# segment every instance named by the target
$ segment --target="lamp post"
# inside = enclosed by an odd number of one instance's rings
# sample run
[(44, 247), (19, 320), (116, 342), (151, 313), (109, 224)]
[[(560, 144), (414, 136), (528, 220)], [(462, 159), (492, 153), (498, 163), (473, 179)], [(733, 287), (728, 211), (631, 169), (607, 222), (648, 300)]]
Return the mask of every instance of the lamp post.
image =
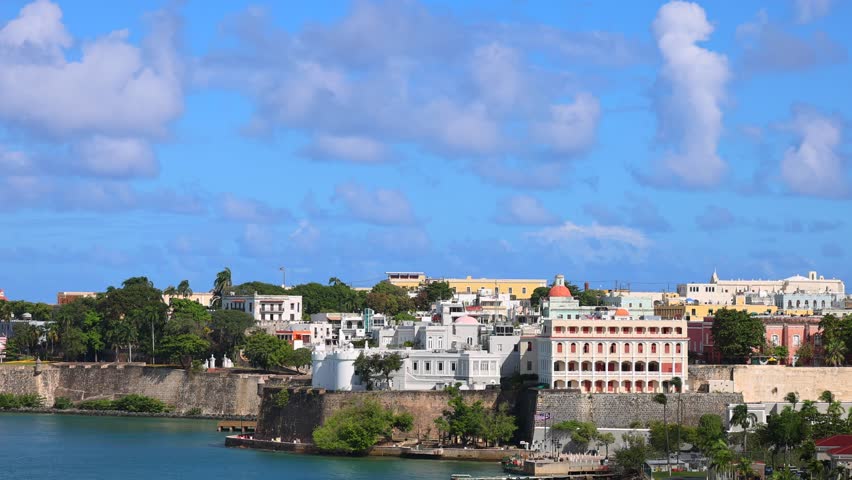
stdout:
[(282, 266), (278, 268), (280, 269), (278, 270), (282, 272), (282, 288), (286, 288), (286, 270), (284, 266)]

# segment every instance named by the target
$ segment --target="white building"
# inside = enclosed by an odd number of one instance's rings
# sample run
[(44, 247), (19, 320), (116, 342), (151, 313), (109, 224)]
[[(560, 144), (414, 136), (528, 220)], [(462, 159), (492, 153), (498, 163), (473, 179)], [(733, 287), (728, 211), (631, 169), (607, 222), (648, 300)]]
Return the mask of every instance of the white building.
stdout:
[(838, 279), (828, 279), (818, 275), (816, 271), (809, 271), (807, 277), (797, 275), (780, 280), (720, 280), (716, 272), (714, 270), (709, 283), (688, 283), (678, 285), (677, 289), (680, 296), (694, 301), (700, 304), (731, 305), (735, 303), (734, 296), (753, 294), (802, 293), (823, 293), (845, 295), (845, 286), (843, 281)]
[(251, 314), (261, 327), (266, 322), (278, 322), (287, 321), (292, 322), (302, 320), (302, 297), (286, 295), (260, 295), (256, 293), (252, 295), (225, 295), (222, 299), (222, 309), (236, 310)]

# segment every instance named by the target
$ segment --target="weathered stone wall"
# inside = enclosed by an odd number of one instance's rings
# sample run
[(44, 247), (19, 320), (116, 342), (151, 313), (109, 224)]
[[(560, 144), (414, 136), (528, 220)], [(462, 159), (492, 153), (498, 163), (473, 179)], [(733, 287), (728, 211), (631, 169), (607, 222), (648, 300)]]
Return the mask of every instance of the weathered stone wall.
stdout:
[[(448, 393), (439, 391), (341, 392), (330, 392), (320, 389), (289, 389), (289, 402), (283, 409), (275, 405), (275, 397), (282, 388), (264, 388), (256, 436), (263, 439), (269, 439), (279, 437), (284, 441), (292, 441), (311, 442), (313, 430), (340, 409), (367, 399), (375, 399), (384, 406), (399, 413), (408, 412), (414, 416), (414, 428), (407, 434), (413, 438), (432, 439), (438, 438), (433, 419), (440, 417), (450, 398)], [(501, 403), (507, 403), (510, 409), (514, 408), (516, 394), (497, 390), (465, 391), (461, 392), (466, 401), (470, 403), (481, 400), (487, 408), (492, 408)]]
[[(663, 406), (653, 401), (654, 394), (593, 394), (552, 390), (530, 390), (520, 403), (524, 412), (522, 428), (526, 439), (530, 441), (535, 427), (545, 427), (545, 420), (536, 420), (535, 414), (543, 415), (550, 414), (550, 419), (546, 421), (547, 425), (569, 420), (594, 422), (598, 428), (627, 428), (635, 422), (643, 426), (650, 421), (663, 420)], [(725, 417), (727, 404), (742, 403), (742, 396), (738, 394), (721, 394), (684, 393), (680, 396), (683, 402), (684, 423), (688, 425), (697, 425), (699, 418), (705, 414), (715, 414)], [(677, 394), (668, 394), (668, 419), (672, 418), (677, 399)]]
[(745, 402), (780, 402), (788, 392), (798, 392), (801, 399), (816, 400), (824, 390), (831, 390), (839, 401), (852, 401), (852, 367), (789, 367), (778, 365), (734, 365), (720, 366), (697, 365), (689, 367), (690, 390), (695, 391), (710, 380), (733, 380), (734, 391), (741, 393)]
[(107, 398), (112, 399), (133, 393), (157, 398), (175, 407), (177, 412), (184, 412), (194, 408), (200, 408), (203, 414), (236, 416), (257, 415), (259, 407), (258, 382), (266, 380), (268, 376), (248, 374), (212, 373), (190, 373), (183, 370), (120, 364), (79, 364), (75, 365), (45, 365), (37, 376), (32, 366), (7, 366), (0, 368), (0, 392), (17, 394), (36, 393), (44, 397), (47, 405), (51, 405), (56, 397), (63, 396), (76, 401), (94, 398)]

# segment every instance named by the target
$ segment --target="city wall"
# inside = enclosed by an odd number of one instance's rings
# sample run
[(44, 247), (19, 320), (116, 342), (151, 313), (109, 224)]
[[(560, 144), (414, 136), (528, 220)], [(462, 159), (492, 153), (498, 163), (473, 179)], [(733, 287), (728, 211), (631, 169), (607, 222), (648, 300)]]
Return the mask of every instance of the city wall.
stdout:
[(741, 392), (744, 402), (780, 402), (788, 392), (797, 392), (802, 400), (816, 400), (823, 391), (830, 390), (841, 401), (852, 401), (852, 367), (789, 367), (777, 365), (690, 365), (688, 378), (689, 390), (694, 392), (705, 390), (710, 381), (721, 381), (730, 391)]
[(76, 364), (44, 365), (38, 374), (33, 366), (0, 366), (0, 392), (18, 394), (36, 393), (43, 397), (46, 405), (51, 406), (56, 397), (66, 397), (75, 401), (97, 398), (113, 399), (129, 394), (138, 394), (156, 398), (174, 406), (177, 412), (185, 412), (198, 407), (204, 415), (256, 416), (259, 408), (258, 383), (269, 380), (268, 376), (252, 374), (233, 374), (225, 372), (204, 373), (192, 373), (179, 369), (146, 367), (139, 364), (103, 364)]

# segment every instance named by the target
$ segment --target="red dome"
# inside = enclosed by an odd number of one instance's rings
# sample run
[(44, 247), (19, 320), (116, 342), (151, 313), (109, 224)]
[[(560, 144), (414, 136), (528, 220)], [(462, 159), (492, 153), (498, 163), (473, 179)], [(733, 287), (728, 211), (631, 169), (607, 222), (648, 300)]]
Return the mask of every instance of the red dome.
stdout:
[(554, 297), (568, 297), (568, 298), (572, 297), (571, 291), (563, 285), (556, 285), (551, 288), (549, 292), (549, 297), (553, 298)]
[(623, 308), (618, 308), (615, 313), (615, 316), (628, 316), (630, 315), (628, 310)]

